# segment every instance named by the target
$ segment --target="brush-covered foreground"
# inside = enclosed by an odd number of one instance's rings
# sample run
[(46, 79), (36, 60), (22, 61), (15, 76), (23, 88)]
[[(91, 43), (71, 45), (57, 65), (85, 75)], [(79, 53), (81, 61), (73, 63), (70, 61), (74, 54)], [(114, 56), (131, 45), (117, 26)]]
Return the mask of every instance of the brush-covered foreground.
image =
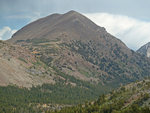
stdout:
[(128, 84), (130, 85), (123, 86), (118, 89), (113, 91), (107, 95), (101, 95), (96, 101), (88, 102), (83, 105), (80, 105), (72, 107), (63, 108), (62, 110), (53, 112), (54, 113), (150, 113), (150, 79), (146, 80), (144, 80), (139, 82)]
[[(89, 97), (94, 97), (90, 95), (95, 95), (97, 89), (96, 89), (92, 91), (84, 89), (80, 90), (82, 88), (72, 87), (60, 84), (54, 85), (48, 85), (46, 84), (38, 87), (34, 87), (29, 90), (30, 89), (23, 88), (19, 88), (15, 86), (0, 87), (0, 113), (39, 113), (43, 112), (48, 113), (149, 113), (150, 111), (150, 79), (146, 79), (144, 80), (129, 84), (125, 86), (121, 86), (119, 89), (111, 91), (110, 93), (106, 95), (102, 94), (97, 100), (93, 101), (91, 100), (95, 100), (93, 98), (89, 99)], [(87, 100), (86, 104), (82, 104), (83, 100)], [(79, 105), (75, 105), (75, 103), (82, 103)], [(75, 93), (77, 92), (76, 89), (80, 93)], [(51, 92), (52, 89), (55, 92)]]

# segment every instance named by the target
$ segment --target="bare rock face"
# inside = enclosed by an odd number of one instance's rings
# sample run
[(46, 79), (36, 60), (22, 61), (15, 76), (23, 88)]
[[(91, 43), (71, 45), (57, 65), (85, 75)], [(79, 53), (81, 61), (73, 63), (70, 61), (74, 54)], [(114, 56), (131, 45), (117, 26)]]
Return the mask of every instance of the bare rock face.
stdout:
[(137, 50), (137, 52), (145, 56), (150, 57), (150, 42), (146, 44), (141, 47), (141, 48)]

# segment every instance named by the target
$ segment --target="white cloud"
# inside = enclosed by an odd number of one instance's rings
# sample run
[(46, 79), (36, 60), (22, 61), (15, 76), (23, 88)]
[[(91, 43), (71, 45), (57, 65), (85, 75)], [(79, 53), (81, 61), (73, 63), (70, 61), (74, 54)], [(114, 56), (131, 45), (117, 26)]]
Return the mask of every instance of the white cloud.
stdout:
[(0, 40), (6, 40), (10, 38), (11, 38), (11, 36), (18, 30), (12, 30), (10, 27), (6, 26), (1, 29), (0, 30)]
[(127, 16), (117, 15), (106, 13), (93, 13), (89, 14), (84, 14), (93, 21), (100, 26), (105, 27), (109, 33), (110, 33), (120, 39), (130, 48), (136, 50), (140, 47), (148, 42), (150, 42), (150, 22), (143, 21), (132, 18)]

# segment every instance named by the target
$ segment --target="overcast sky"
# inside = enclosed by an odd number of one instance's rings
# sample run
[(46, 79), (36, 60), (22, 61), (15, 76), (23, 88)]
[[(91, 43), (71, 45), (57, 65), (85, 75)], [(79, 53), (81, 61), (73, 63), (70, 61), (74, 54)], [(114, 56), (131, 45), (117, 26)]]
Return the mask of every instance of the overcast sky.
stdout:
[(148, 42), (150, 42), (150, 12), (149, 14), (150, 8), (150, 0), (0, 0), (0, 38), (1, 40), (5, 40), (11, 37), (11, 35), (24, 26), (37, 19), (51, 14), (54, 13), (64, 13), (69, 11), (70, 10), (74, 10), (79, 12), (85, 15), (93, 21), (100, 26), (105, 27), (107, 31), (123, 41), (128, 47), (136, 51), (139, 47)]

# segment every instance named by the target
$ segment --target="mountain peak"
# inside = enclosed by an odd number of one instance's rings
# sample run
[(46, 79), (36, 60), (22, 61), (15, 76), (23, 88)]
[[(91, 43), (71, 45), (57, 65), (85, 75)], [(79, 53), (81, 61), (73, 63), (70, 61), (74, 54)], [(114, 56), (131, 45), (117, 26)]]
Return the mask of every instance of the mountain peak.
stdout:
[(150, 42), (148, 42), (148, 43), (144, 45), (137, 50), (137, 52), (148, 57), (150, 57)]
[(62, 40), (62, 38), (61, 34), (65, 33), (68, 36), (63, 40), (72, 40), (76, 39), (81, 40), (97, 40), (97, 38), (103, 35), (105, 35), (106, 32), (104, 28), (97, 25), (89, 19), (83, 15), (73, 10), (70, 11), (64, 14), (53, 14), (46, 17), (40, 19), (31, 23), (24, 27), (13, 35), (11, 40), (10, 41), (14, 42), (18, 40), (24, 40), (38, 38), (44, 38), (52, 40), (58, 37), (61, 37)]
[[(85, 18), (85, 16), (73, 10), (70, 11), (62, 15), (65, 17), (71, 17), (71, 19), (74, 18), (72, 19), (79, 18), (77, 19), (81, 18), (79, 19), (84, 18)], [(87, 19), (87, 18), (86, 17), (86, 19)]]
[(66, 13), (67, 14), (81, 14), (76, 11), (72, 10)]

